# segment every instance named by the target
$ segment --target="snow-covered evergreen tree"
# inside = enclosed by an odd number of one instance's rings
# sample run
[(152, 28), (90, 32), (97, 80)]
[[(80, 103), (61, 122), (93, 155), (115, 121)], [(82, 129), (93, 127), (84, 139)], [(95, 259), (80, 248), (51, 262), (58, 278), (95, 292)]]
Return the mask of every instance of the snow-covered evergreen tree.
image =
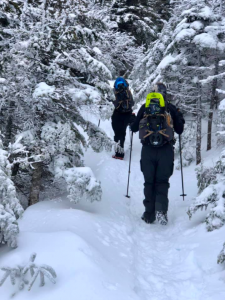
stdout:
[(217, 229), (221, 227), (225, 224), (225, 184), (224, 180), (225, 170), (225, 151), (222, 151), (220, 159), (216, 163), (215, 168), (204, 168), (203, 166), (198, 170), (197, 174), (199, 191), (199, 195), (194, 201), (188, 210), (188, 214), (190, 219), (194, 213), (200, 209), (205, 209), (209, 208), (210, 210), (206, 217), (206, 227), (208, 231), (213, 231), (211, 230)]
[(8, 159), (9, 155), (3, 148), (2, 142), (0, 139), (0, 244), (6, 243), (13, 248), (17, 246), (17, 236), (19, 232), (19, 228), (18, 226), (17, 219), (22, 216), (23, 210), (17, 197), (16, 190), (13, 182), (11, 179), (11, 165)]
[(148, 48), (149, 44), (155, 40), (156, 40), (158, 34), (162, 28), (164, 24), (169, 18), (171, 12), (170, 7), (170, 1), (166, 1), (158, 0), (154, 1), (150, 0), (132, 0), (130, 1), (121, 0), (112, 1), (111, 10), (111, 17), (113, 21), (115, 21), (118, 27), (121, 32), (127, 32), (134, 36), (136, 41), (139, 46), (143, 44)]
[[(117, 17), (115, 17), (114, 12), (113, 5), (114, 7), (114, 1), (111, 0), (107, 1), (94, 1), (94, 4), (91, 6), (87, 15), (90, 19), (101, 20), (105, 27), (101, 32), (101, 36), (103, 43), (99, 43), (97, 48), (94, 49), (97, 57), (99, 57), (110, 70), (114, 78), (115, 78), (120, 74), (127, 76), (133, 68), (135, 61), (139, 58), (143, 56), (143, 51), (144, 49), (143, 42), (139, 45), (136, 40), (135, 36), (130, 34), (129, 30), (123, 30), (121, 31), (117, 22)], [(125, 11), (121, 14), (125, 16)]]
[[(165, 26), (161, 33), (159, 38), (147, 53), (146, 57), (142, 60), (138, 61), (132, 73), (133, 84), (137, 100), (142, 100), (151, 89), (154, 82), (161, 81), (167, 84), (168, 88), (169, 100), (172, 98), (183, 110), (193, 115), (196, 119), (196, 162), (198, 165), (201, 161), (201, 123), (202, 117), (206, 116), (209, 111), (209, 135), (211, 134), (212, 122), (212, 111), (216, 97), (216, 88), (217, 90), (220, 82), (213, 80), (211, 85), (202, 85), (202, 80), (217, 72), (216, 62), (224, 56), (224, 45), (222, 33), (223, 29), (221, 16), (215, 12), (211, 6), (204, 1), (195, 1), (197, 0), (188, 1), (184, 0), (176, 2), (173, 16)], [(211, 146), (211, 138), (208, 139), (208, 150)]]
[[(15, 10), (10, 1), (4, 1), (3, 8), (3, 13), (8, 22), (4, 31), (4, 40), (5, 46), (1, 54), (1, 77), (3, 78), (1, 86), (1, 106), (2, 110), (1, 121), (1, 128), (5, 135), (4, 143), (5, 147), (16, 138), (27, 148), (29, 160), (21, 164), (20, 153), (15, 154), (12, 160), (20, 161), (16, 166), (14, 180), (18, 189), (28, 199), (30, 204), (38, 202), (42, 186), (47, 186), (53, 191), (59, 176), (54, 166), (59, 165), (64, 170), (60, 175), (68, 184), (68, 189), (73, 195), (84, 194), (91, 200), (100, 200), (101, 193), (99, 183), (95, 180), (91, 171), (87, 171), (82, 186), (76, 183), (80, 173), (76, 168), (84, 168), (84, 163), (82, 158), (84, 149), (89, 145), (96, 151), (109, 150), (113, 143), (98, 127), (85, 119), (85, 111), (99, 113), (99, 107), (104, 105), (104, 117), (109, 117), (112, 108), (106, 99), (112, 97), (112, 92), (108, 82), (112, 77), (110, 63), (112, 59), (108, 56), (109, 65), (105, 65), (107, 60), (101, 49), (106, 49), (104, 38), (108, 33), (106, 24), (101, 20), (89, 14), (89, 1), (53, 1), (47, 0), (45, 1), (26, 1), (17, 3)], [(77, 187), (79, 193), (75, 193), (72, 183)], [(89, 140), (85, 140), (83, 132), (87, 133)], [(67, 170), (70, 174), (68, 181)]]

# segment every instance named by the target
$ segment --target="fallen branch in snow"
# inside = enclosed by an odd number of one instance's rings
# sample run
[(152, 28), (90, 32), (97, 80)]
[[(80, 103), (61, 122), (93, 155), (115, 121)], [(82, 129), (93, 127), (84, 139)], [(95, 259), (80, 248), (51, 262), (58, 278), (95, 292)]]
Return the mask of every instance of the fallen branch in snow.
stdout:
[[(30, 291), (34, 283), (39, 275), (40, 275), (40, 287), (44, 286), (45, 284), (45, 277), (47, 277), (51, 282), (55, 284), (57, 275), (53, 268), (47, 265), (43, 265), (37, 266), (34, 262), (36, 258), (36, 253), (35, 253), (33, 254), (32, 254), (29, 261), (25, 266), (21, 266), (19, 265), (15, 267), (2, 267), (1, 270), (6, 272), (5, 273), (0, 281), (0, 286), (2, 286), (7, 279), (9, 277), (11, 281), (12, 285), (15, 285), (17, 280), (19, 281), (18, 284), (19, 291), (23, 290), (26, 284), (27, 286), (28, 284), (28, 291)], [(31, 277), (29, 280), (25, 277), (30, 273)]]

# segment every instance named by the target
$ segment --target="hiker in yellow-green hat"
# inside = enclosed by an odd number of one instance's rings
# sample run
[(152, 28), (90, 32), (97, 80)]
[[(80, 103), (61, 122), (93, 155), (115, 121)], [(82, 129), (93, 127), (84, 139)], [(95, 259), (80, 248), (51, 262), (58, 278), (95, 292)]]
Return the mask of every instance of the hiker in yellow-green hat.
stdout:
[(182, 113), (172, 104), (167, 101), (166, 86), (162, 83), (157, 83), (154, 88), (153, 92), (147, 95), (146, 103), (142, 105), (137, 115), (136, 120), (132, 123), (130, 127), (133, 132), (139, 131), (139, 137), (143, 146), (141, 154), (141, 170), (143, 173), (145, 182), (144, 185), (144, 192), (145, 198), (143, 202), (145, 207), (145, 211), (142, 216), (142, 219), (147, 223), (153, 223), (156, 219), (161, 225), (166, 225), (168, 221), (167, 213), (168, 209), (168, 201), (169, 179), (173, 173), (174, 161), (174, 150), (173, 146), (175, 142), (174, 137), (174, 131), (180, 135), (183, 131), (185, 122)]

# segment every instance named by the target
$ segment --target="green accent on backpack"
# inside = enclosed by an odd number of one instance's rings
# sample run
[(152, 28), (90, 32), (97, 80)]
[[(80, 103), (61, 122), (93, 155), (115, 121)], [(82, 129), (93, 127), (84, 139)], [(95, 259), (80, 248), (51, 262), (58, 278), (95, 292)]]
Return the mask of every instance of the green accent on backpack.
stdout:
[(154, 101), (152, 100), (158, 99), (159, 101), (159, 105), (161, 108), (166, 106), (165, 103), (165, 101), (163, 95), (159, 93), (153, 92), (147, 95), (145, 107), (147, 108), (152, 104), (153, 104)]

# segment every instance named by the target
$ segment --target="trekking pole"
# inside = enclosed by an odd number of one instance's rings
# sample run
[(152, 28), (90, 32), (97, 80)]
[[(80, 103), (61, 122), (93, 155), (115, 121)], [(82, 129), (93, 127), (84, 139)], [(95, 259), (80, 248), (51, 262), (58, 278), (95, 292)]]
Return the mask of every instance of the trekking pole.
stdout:
[(129, 184), (131, 169), (131, 161), (132, 151), (133, 137), (133, 133), (132, 131), (131, 138), (130, 153), (129, 166), (128, 177), (127, 192), (126, 197), (129, 198), (131, 197), (128, 195), (129, 191)]
[(179, 196), (183, 197), (183, 201), (184, 201), (184, 197), (188, 195), (184, 194), (184, 187), (183, 176), (183, 172), (182, 157), (181, 142), (181, 135), (179, 135), (179, 141), (180, 155), (181, 172), (182, 186), (182, 194)]
[[(100, 120), (99, 118), (98, 126), (99, 128), (100, 124), (101, 118)], [(101, 113), (101, 110), (102, 106), (100, 105), (99, 110)], [(100, 114), (100, 116), (101, 116), (101, 115)]]

